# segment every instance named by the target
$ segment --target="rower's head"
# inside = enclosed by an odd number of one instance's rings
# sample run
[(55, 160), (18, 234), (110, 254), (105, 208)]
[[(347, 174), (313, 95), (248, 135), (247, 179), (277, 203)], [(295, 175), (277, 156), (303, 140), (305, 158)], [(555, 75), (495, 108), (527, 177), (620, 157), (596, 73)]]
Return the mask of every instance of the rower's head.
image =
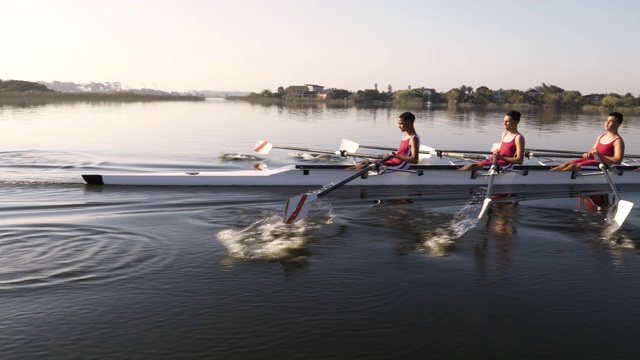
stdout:
[(503, 123), (507, 131), (516, 131), (518, 123), (519, 123), (521, 117), (521, 113), (515, 110), (510, 110), (505, 114)]
[(401, 114), (400, 114), (398, 118), (398, 125), (401, 131), (413, 130), (413, 126), (415, 119), (415, 115), (410, 112), (405, 112)]
[(618, 128), (619, 128), (623, 121), (623, 116), (621, 113), (617, 112), (611, 112), (608, 116), (605, 122), (605, 127), (604, 125), (605, 130), (609, 132), (610, 131), (617, 132)]
[(621, 125), (623, 121), (623, 116), (621, 113), (617, 112), (611, 112), (610, 114), (609, 112), (608, 118), (611, 117), (619, 124)]

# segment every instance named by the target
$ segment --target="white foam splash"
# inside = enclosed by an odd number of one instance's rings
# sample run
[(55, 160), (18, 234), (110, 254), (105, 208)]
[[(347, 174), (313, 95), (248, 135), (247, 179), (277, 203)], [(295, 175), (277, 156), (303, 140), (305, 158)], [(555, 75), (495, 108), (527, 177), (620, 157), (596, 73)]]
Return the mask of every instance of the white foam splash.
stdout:
[(332, 223), (332, 217), (323, 221), (313, 218), (290, 224), (283, 224), (282, 215), (278, 214), (257, 221), (242, 229), (228, 229), (220, 231), (216, 236), (227, 249), (230, 256), (238, 259), (271, 261), (286, 260), (299, 257), (312, 237), (311, 233), (317, 230), (323, 225)]

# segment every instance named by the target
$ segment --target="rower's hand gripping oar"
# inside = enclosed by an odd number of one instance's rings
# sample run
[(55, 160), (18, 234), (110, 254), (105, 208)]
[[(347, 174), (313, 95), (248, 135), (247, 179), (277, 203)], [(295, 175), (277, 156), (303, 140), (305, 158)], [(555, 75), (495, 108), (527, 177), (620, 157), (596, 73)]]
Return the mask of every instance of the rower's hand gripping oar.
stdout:
[(621, 199), (616, 187), (609, 175), (607, 167), (603, 162), (601, 158), (599, 153), (595, 152), (594, 156), (598, 163), (598, 167), (609, 184), (614, 194), (615, 198), (614, 204), (612, 204), (612, 209), (611, 211), (615, 212), (613, 220), (620, 227), (626, 219), (632, 209), (634, 204), (631, 202)]
[(295, 196), (288, 199), (287, 198), (283, 220), (284, 223), (289, 224), (299, 221), (308, 214), (310, 207), (310, 203), (338, 188), (359, 177), (372, 170), (379, 168), (387, 161), (394, 157), (387, 157), (378, 162), (372, 163), (351, 176), (343, 180), (316, 194), (310, 193)]
[(480, 212), (477, 218), (480, 222), (487, 214), (492, 202), (492, 191), (493, 181), (497, 173), (497, 156), (494, 154), (491, 166), (488, 173), (489, 181), (485, 198)]

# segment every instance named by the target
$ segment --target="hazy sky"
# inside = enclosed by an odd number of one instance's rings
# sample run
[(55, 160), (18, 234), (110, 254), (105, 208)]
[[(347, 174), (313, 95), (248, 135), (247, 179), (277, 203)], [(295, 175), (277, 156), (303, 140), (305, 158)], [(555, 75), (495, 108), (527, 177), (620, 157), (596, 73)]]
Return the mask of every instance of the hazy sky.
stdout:
[(377, 83), (379, 90), (427, 87), (443, 91), (463, 85), (526, 90), (543, 82), (584, 93), (609, 92), (640, 94), (640, 1), (632, 0), (387, 0), (75, 0), (0, 0), (2, 12), (1, 31), (0, 78), (32, 81), (119, 82), (128, 87), (150, 87), (170, 91), (205, 90), (245, 91), (277, 90), (279, 86), (314, 84), (351, 90), (370, 89)]

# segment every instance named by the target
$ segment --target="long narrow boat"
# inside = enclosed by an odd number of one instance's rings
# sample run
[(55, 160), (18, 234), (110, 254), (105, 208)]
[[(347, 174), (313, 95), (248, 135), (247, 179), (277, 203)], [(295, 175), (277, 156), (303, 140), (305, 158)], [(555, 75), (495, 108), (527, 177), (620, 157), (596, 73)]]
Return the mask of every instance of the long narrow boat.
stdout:
[[(241, 170), (227, 171), (140, 173), (109, 173), (89, 175), (82, 175), (84, 180), (91, 185), (177, 186), (322, 186), (338, 182), (356, 173), (358, 170), (347, 170), (348, 165), (291, 165), (269, 170)], [(444, 165), (414, 165), (407, 171), (396, 171), (390, 169), (383, 173), (371, 172), (348, 183), (347, 186), (431, 186), (435, 185), (458, 186), (486, 186), (488, 179), (486, 171), (458, 171), (456, 166)], [(600, 170), (564, 171), (549, 171), (549, 166), (520, 166), (510, 170), (503, 170), (493, 181), (494, 186), (557, 185), (567, 186), (584, 185), (597, 185), (605, 188), (609, 185)], [(616, 185), (640, 185), (640, 170), (638, 166), (616, 166), (609, 174)]]

